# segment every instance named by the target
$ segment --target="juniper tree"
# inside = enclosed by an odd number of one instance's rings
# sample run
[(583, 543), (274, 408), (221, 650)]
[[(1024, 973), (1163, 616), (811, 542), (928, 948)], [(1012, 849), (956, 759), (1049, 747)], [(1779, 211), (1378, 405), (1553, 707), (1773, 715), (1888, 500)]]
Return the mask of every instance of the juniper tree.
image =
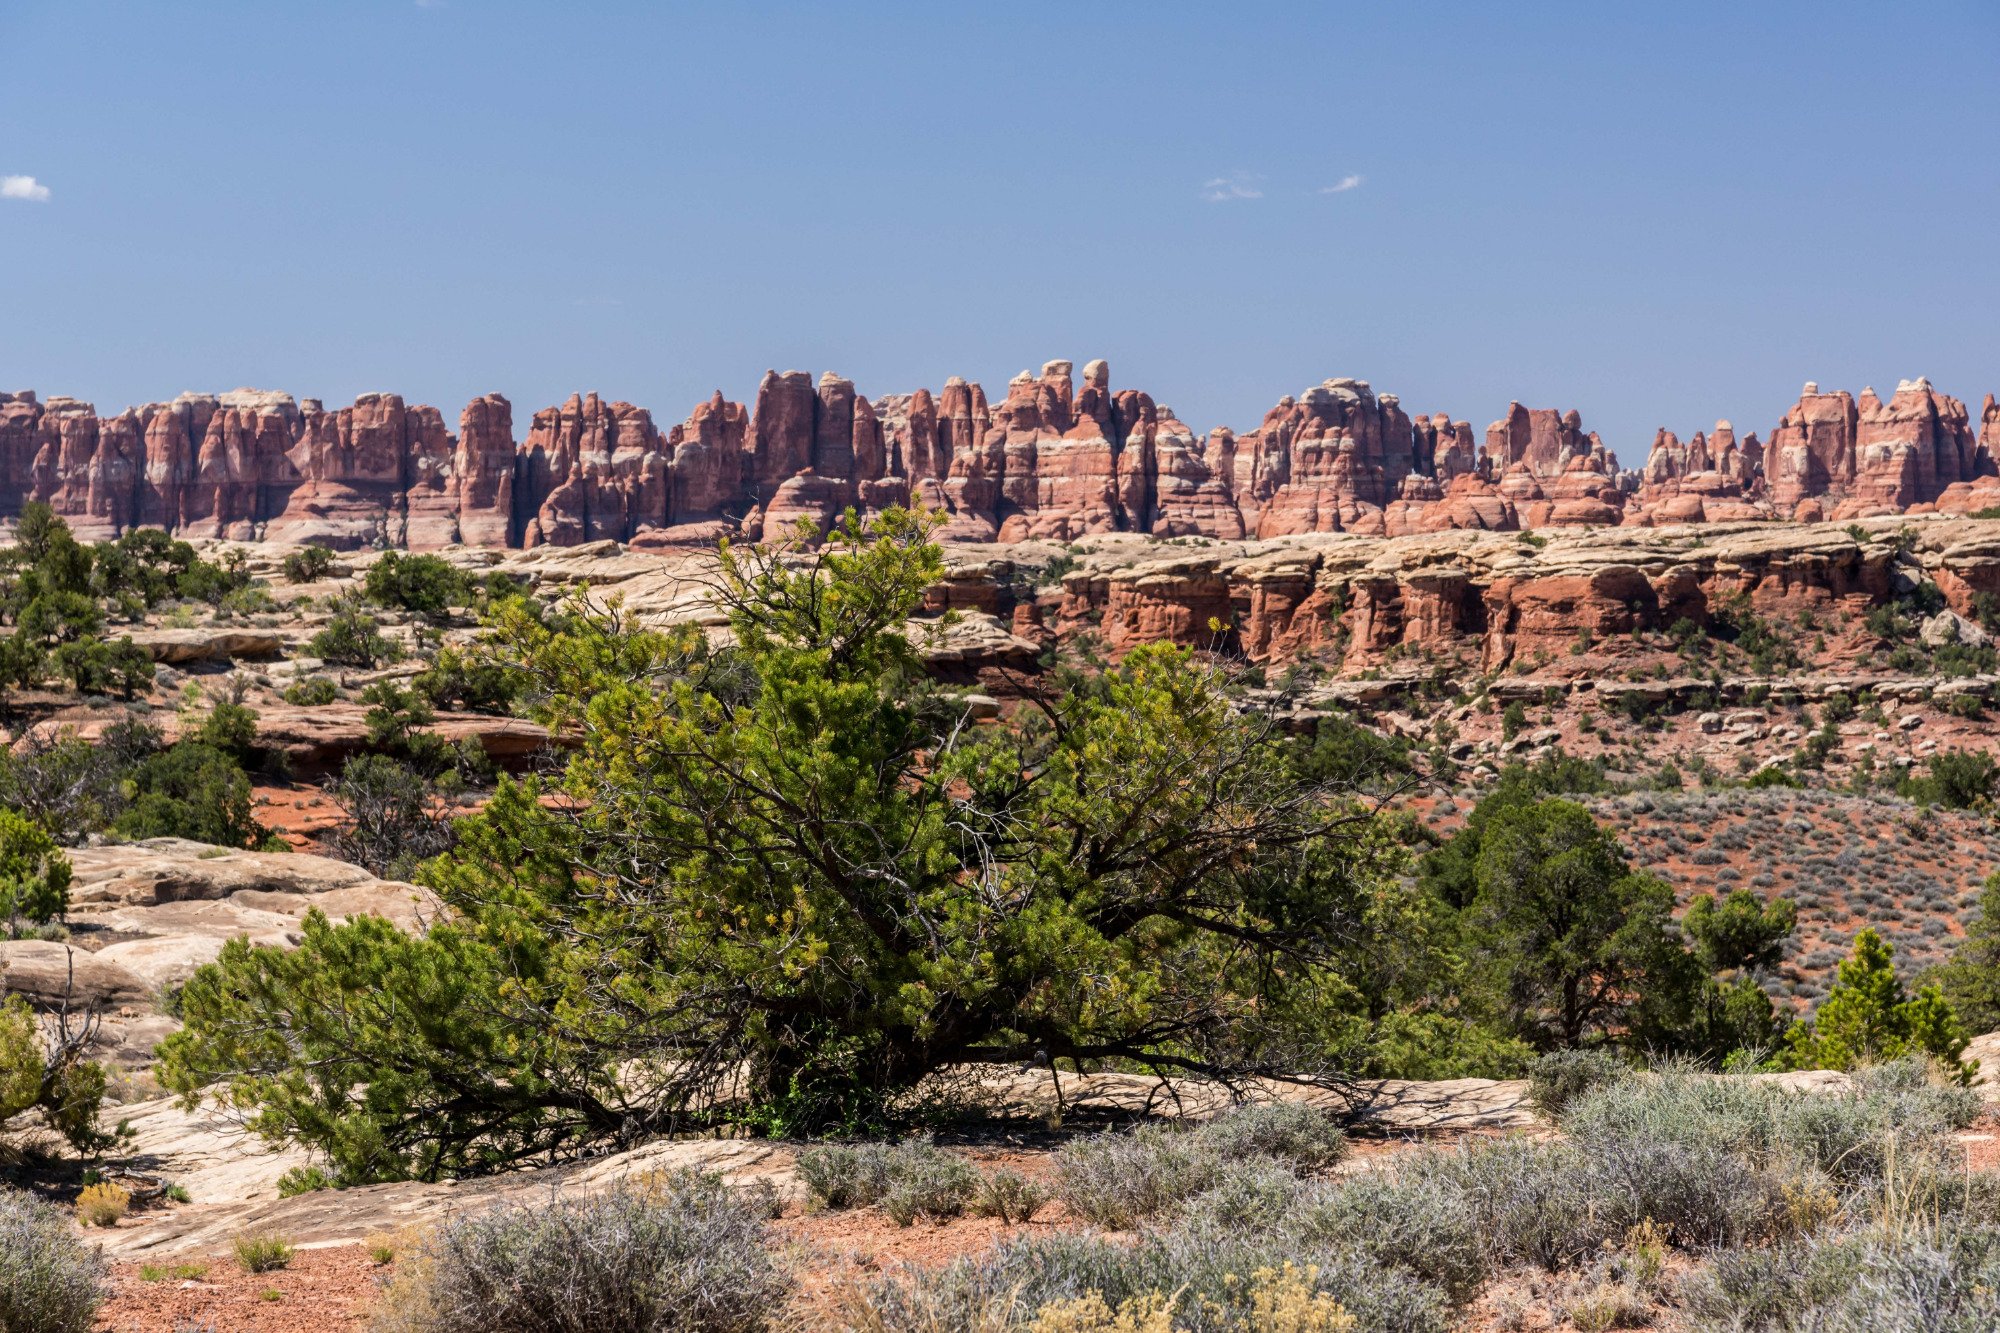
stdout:
[(559, 776), (507, 782), (422, 877), (440, 900), (436, 922), (415, 937), (368, 918), (337, 925), (313, 915), (293, 953), (234, 941), (183, 990), (185, 1029), (162, 1045), (162, 1079), (189, 1098), (213, 1083), (266, 1133), (319, 1149), (343, 1180), (458, 1174), (661, 1129), (739, 1120), (782, 1131), (858, 1125), (883, 1114), (887, 1100), (945, 1066), (1060, 1062), (1221, 1075), (1301, 1070), (1297, 1036), (1331, 995), (1344, 943), (1365, 929), (1383, 850), (1367, 811), (1296, 770), (1272, 721), (1237, 711), (1209, 671), (1184, 649), (1152, 644), (995, 724), (976, 724), (965, 702), (927, 679), (912, 618), (945, 569), (927, 518), (894, 510), (865, 527), (851, 517), (818, 548), (724, 548), (716, 589), (733, 641), (717, 646), (693, 626), (661, 631), (581, 600), (545, 622), (517, 601), (502, 605), (496, 637), (525, 672), (537, 718), (576, 742)]

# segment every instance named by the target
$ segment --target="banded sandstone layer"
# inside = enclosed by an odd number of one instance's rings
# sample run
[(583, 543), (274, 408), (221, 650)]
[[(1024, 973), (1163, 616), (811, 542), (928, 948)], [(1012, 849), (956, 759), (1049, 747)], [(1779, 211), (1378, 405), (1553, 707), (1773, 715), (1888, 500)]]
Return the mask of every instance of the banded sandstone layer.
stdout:
[(960, 541), (1073, 540), (1109, 532), (1238, 540), (1336, 532), (1394, 536), (1419, 532), (1786, 519), (1807, 521), (1933, 511), (1968, 513), (2000, 502), (2000, 406), (1988, 395), (1979, 418), (1922, 379), (1900, 383), (1892, 398), (1807, 389), (1765, 443), (1722, 422), (1686, 443), (1662, 429), (1642, 470), (1626, 470), (1576, 413), (1511, 406), (1483, 435), (1443, 413), (1413, 416), (1359, 379), (1331, 379), (1276, 404), (1253, 431), (1196, 433), (1142, 390), (1112, 390), (1107, 364), (1054, 361), (1016, 377), (997, 406), (972, 382), (868, 399), (840, 376), (766, 372), (751, 408), (716, 394), (665, 432), (645, 408), (588, 395), (536, 412), (519, 441), (509, 400), (491, 393), (466, 405), (454, 435), (438, 409), (372, 393), (341, 409), (258, 389), (182, 397), (103, 417), (81, 400), (0, 393), (0, 517), (46, 501), (86, 538), (152, 525), (189, 536), (318, 543), (338, 549), (571, 546), (604, 538), (644, 546), (706, 545), (725, 533), (756, 538), (806, 518), (823, 527), (845, 509), (921, 503), (948, 514), (947, 538)]

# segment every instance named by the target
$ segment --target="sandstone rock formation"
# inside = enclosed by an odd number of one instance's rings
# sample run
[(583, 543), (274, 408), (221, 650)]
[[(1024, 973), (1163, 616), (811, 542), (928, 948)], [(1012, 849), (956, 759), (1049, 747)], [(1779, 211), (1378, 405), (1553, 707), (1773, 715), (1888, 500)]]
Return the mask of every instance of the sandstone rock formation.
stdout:
[(510, 401), (494, 393), (467, 404), (452, 435), (440, 411), (380, 392), (338, 409), (258, 389), (177, 398), (101, 418), (87, 402), (0, 393), (0, 518), (45, 500), (90, 539), (150, 524), (193, 536), (317, 543), (338, 549), (569, 546), (608, 540), (648, 548), (701, 547), (723, 536), (787, 536), (802, 520), (822, 531), (850, 507), (865, 513), (914, 502), (942, 511), (948, 541), (1069, 541), (1112, 532), (1229, 539), (1340, 532), (1392, 535), (1441, 531), (1858, 517), (1905, 512), (1974, 512), (2000, 502), (2000, 407), (1988, 396), (1978, 417), (1922, 379), (1903, 381), (1889, 399), (1807, 388), (1765, 444), (1722, 421), (1688, 440), (1661, 429), (1641, 470), (1627, 472), (1576, 412), (1512, 405), (1478, 437), (1467, 420), (1405, 412), (1395, 396), (1340, 377), (1279, 400), (1254, 430), (1196, 432), (1146, 392), (1114, 388), (1107, 363), (1053, 361), (1015, 376), (998, 404), (968, 380), (870, 399), (841, 375), (767, 371), (749, 408), (717, 393), (664, 432), (646, 408), (585, 393), (534, 413), (518, 443)]

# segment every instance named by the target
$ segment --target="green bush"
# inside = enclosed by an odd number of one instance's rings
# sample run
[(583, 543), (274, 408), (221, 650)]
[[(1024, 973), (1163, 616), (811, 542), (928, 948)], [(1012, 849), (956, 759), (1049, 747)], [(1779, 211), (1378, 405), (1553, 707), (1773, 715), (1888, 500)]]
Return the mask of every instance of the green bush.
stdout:
[(323, 676), (308, 676), (298, 680), (284, 690), (283, 697), (287, 703), (303, 706), (318, 706), (334, 702), (339, 696), (339, 686), (333, 679)]
[(0, 1331), (7, 1333), (87, 1333), (94, 1327), (96, 1312), (104, 1297), (104, 1264), (94, 1247), (82, 1242), (68, 1218), (56, 1209), (18, 1191), (0, 1188)]
[(382, 662), (394, 660), (400, 654), (396, 645), (380, 633), (378, 623), (350, 597), (335, 601), (330, 619), (307, 643), (306, 650), (309, 655), (337, 665), (370, 669)]
[(177, 591), (181, 597), (220, 606), (232, 596), (251, 588), (252, 579), (245, 566), (245, 555), (239, 550), (227, 551), (219, 564), (197, 559), (192, 562), (178, 580)]
[(47, 832), (13, 810), (0, 807), (0, 922), (9, 925), (24, 920), (34, 924), (48, 921), (66, 914), (72, 865)]
[(510, 714), (526, 692), (528, 682), (520, 668), (489, 655), (468, 652), (446, 644), (426, 670), (412, 681), (412, 688), (433, 706), (500, 715)]
[(288, 581), (295, 584), (314, 582), (326, 577), (331, 572), (334, 562), (333, 552), (326, 548), (317, 546), (306, 546), (286, 557), (283, 563), (283, 571)]
[(324, 1170), (315, 1166), (304, 1166), (287, 1169), (280, 1177), (277, 1183), (277, 1190), (279, 1198), (287, 1198), (334, 1188), (334, 1182)]
[(230, 755), (210, 745), (190, 740), (169, 747), (141, 761), (131, 777), (134, 792), (129, 805), (114, 823), (114, 830), (130, 840), (173, 836), (233, 848), (263, 847), (272, 835), (253, 817), (250, 779)]
[(34, 1012), (23, 997), (16, 995), (0, 999), (0, 1122), (27, 1112), (36, 1112), (43, 1123), (80, 1152), (96, 1152), (112, 1140), (98, 1129), (98, 1118), (107, 1082), (103, 1066), (87, 1058), (82, 1044), (63, 1039), (75, 1032), (59, 1024), (54, 1040), (47, 1038)]
[(446, 1222), (421, 1243), (415, 1255), (398, 1259), (398, 1273), (383, 1295), (376, 1333), (500, 1333), (505, 1330), (547, 1330), (551, 1333), (758, 1333), (772, 1325), (789, 1284), (763, 1240), (767, 1210), (730, 1190), (717, 1176), (677, 1171), (641, 1187), (621, 1186), (592, 1197), (555, 1196)]
[(1929, 761), (1927, 774), (1924, 778), (1906, 777), (1899, 786), (1902, 794), (1921, 803), (1941, 805), (1947, 808), (1960, 809), (1982, 807), (1992, 799), (2000, 768), (1992, 756), (1983, 752), (1955, 750), (1939, 750)]
[(295, 1256), (295, 1248), (286, 1237), (278, 1233), (265, 1231), (245, 1234), (235, 1238), (232, 1243), (232, 1251), (240, 1268), (247, 1273), (264, 1273), (282, 1270), (289, 1267)]
[(453, 606), (466, 604), (472, 598), (472, 584), (465, 574), (447, 561), (435, 555), (403, 555), (392, 551), (384, 554), (368, 569), (364, 583), (365, 597), (381, 606), (412, 611), (427, 617), (439, 617)]
[(1976, 1073), (1976, 1064), (1961, 1059), (1970, 1040), (1937, 985), (1925, 985), (1913, 996), (1907, 996), (1893, 966), (1893, 949), (1871, 926), (1857, 935), (1852, 956), (1839, 965), (1836, 985), (1808, 1020), (1795, 1023), (1786, 1036), (1787, 1049), (1779, 1054), (1782, 1066), (1794, 1069), (1849, 1069), (1912, 1054), (1934, 1059), (1959, 1082), (1969, 1084)]
[(128, 637), (109, 642), (88, 635), (55, 648), (49, 664), (81, 694), (116, 694), (127, 700), (133, 699), (138, 691), (151, 683), (155, 674), (151, 655)]

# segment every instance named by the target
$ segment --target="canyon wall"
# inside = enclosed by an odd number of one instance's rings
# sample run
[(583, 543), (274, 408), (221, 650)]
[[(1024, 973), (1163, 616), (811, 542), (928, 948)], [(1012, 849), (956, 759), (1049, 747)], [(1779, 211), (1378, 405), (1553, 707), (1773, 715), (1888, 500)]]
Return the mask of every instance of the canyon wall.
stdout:
[(1055, 361), (1015, 377), (997, 404), (967, 380), (869, 400), (841, 376), (767, 372), (750, 407), (715, 395), (664, 431), (645, 408), (584, 394), (533, 413), (518, 441), (510, 401), (492, 393), (466, 405), (454, 434), (439, 409), (371, 393), (340, 409), (266, 390), (187, 395), (104, 417), (77, 399), (0, 393), (0, 518), (46, 501), (83, 536), (100, 539), (143, 524), (194, 536), (310, 542), (333, 547), (568, 546), (607, 538), (647, 548), (707, 545), (722, 535), (773, 536), (805, 520), (822, 531), (843, 512), (919, 502), (945, 513), (950, 541), (1073, 540), (1109, 532), (1239, 540), (1340, 532), (1387, 536), (1429, 532), (1787, 519), (1836, 520), (1909, 512), (1971, 512), (2000, 503), (2000, 409), (1989, 395), (1978, 418), (1923, 379), (1902, 382), (1890, 399), (1807, 388), (1765, 443), (1722, 422), (1686, 443), (1663, 428), (1642, 468), (1627, 471), (1576, 413), (1512, 405), (1481, 434), (1445, 413), (1414, 414), (1364, 381), (1339, 377), (1280, 400), (1253, 430), (1197, 433), (1145, 391), (1112, 388), (1107, 364)]

